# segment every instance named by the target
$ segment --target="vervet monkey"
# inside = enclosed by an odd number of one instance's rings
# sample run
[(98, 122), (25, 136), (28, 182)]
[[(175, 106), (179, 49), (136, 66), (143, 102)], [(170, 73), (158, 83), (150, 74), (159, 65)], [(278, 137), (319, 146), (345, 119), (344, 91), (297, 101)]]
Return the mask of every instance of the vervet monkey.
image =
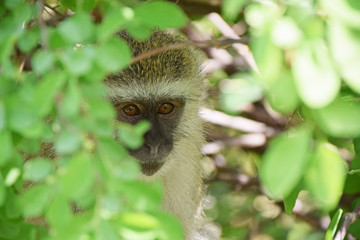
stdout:
[[(110, 76), (104, 81), (108, 87), (109, 97), (116, 109), (117, 115), (117, 120), (134, 124), (145, 119), (151, 123), (151, 128), (144, 136), (144, 144), (138, 149), (128, 151), (139, 161), (144, 180), (149, 181), (159, 177), (162, 181), (164, 186), (164, 197), (163, 208), (171, 212), (181, 220), (185, 229), (186, 239), (208, 239), (202, 236), (202, 213), (201, 201), (203, 197), (203, 176), (201, 147), (204, 141), (201, 121), (198, 114), (203, 92), (203, 77), (201, 73), (202, 58), (199, 51), (191, 47), (168, 50), (138, 61), (119, 73)], [(118, 35), (129, 44), (134, 56), (159, 48), (186, 41), (181, 37), (160, 31), (155, 31), (148, 40), (140, 41), (133, 38), (123, 31)]]

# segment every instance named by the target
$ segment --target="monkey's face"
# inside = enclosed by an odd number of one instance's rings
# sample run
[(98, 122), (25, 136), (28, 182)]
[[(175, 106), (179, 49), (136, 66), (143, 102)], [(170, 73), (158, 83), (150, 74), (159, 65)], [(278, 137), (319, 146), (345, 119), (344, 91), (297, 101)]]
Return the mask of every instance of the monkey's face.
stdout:
[(185, 103), (184, 99), (164, 99), (152, 102), (140, 101), (127, 101), (118, 103), (114, 103), (117, 114), (117, 120), (130, 123), (131, 124), (135, 124), (141, 120), (146, 120), (151, 123), (151, 127), (148, 132), (144, 135), (144, 144), (139, 148), (134, 150), (130, 149), (130, 154), (140, 161), (142, 173), (149, 176), (157, 172), (164, 164), (167, 156), (169, 155), (173, 148), (174, 140), (174, 133), (182, 114)]

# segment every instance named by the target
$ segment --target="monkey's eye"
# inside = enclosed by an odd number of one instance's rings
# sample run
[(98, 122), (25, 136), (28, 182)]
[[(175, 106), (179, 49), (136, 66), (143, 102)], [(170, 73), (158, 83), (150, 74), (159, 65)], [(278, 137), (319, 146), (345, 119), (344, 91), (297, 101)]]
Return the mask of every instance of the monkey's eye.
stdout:
[(170, 103), (163, 103), (159, 106), (158, 111), (161, 114), (168, 114), (172, 112), (174, 108), (174, 105)]
[(140, 114), (140, 110), (139, 109), (136, 105), (132, 104), (128, 104), (130, 105), (126, 105), (123, 109), (123, 111), (126, 115), (131, 116), (139, 115)]

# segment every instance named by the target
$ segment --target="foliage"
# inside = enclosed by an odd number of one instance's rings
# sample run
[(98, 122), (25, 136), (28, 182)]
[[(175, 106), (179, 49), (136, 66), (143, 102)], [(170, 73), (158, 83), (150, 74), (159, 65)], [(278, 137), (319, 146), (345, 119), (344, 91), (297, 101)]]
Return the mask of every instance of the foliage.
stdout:
[[(131, 159), (124, 147), (113, 138), (113, 132), (118, 126), (120, 142), (130, 147), (137, 147), (142, 141), (142, 135), (148, 128), (148, 123), (143, 122), (135, 126), (113, 125), (114, 109), (106, 99), (106, 90), (102, 82), (107, 74), (117, 72), (129, 64), (132, 56), (128, 46), (114, 34), (124, 27), (138, 37), (146, 38), (153, 27), (180, 27), (186, 22), (185, 14), (175, 5), (165, 2), (156, 2), (127, 6), (120, 1), (67, 1), (44, 1), (7, 0), (0, 2), (0, 179), (0, 239), (183, 239), (182, 227), (175, 218), (159, 209), (162, 196), (161, 183), (146, 184), (138, 181), (139, 169), (135, 160)], [(95, 8), (105, 17), (101, 23), (96, 23), (90, 11)], [(45, 149), (49, 149), (53, 142), (56, 158), (51, 160), (49, 154), (43, 154)], [(163, 21), (170, 16), (174, 17), (172, 21)], [(61, 16), (64, 20), (56, 20), (54, 16)], [(75, 215), (71, 212), (75, 209), (81, 213)], [(38, 226), (30, 223), (43, 223)], [(47, 10), (43, 11), (44, 3)]]
[[(107, 74), (120, 71), (130, 63), (132, 56), (126, 44), (114, 35), (122, 28), (137, 38), (147, 38), (153, 28), (180, 28), (189, 20), (177, 5), (166, 1), (86, 0), (5, 0), (0, 2), (0, 239), (183, 239), (181, 225), (173, 216), (160, 210), (162, 195), (161, 184), (157, 182), (150, 184), (138, 181), (139, 173), (138, 164), (127, 154), (126, 147), (135, 148), (142, 143), (142, 135), (149, 127), (144, 121), (136, 126), (113, 123), (114, 110), (106, 99), (106, 90), (102, 82)], [(209, 184), (209, 202), (214, 203), (207, 211), (208, 216), (221, 226), (224, 239), (237, 239), (270, 236), (274, 239), (330, 239), (334, 237), (342, 221), (343, 211), (352, 211), (360, 202), (356, 197), (360, 190), (360, 105), (359, 101), (360, 85), (358, 70), (360, 66), (360, 7), (356, 0), (304, 0), (273, 1), (223, 0), (222, 15), (229, 25), (246, 27), (243, 34), (250, 37), (250, 48), (257, 66), (253, 71), (215, 72), (209, 77), (210, 87), (220, 91), (219, 98), (211, 96), (215, 106), (227, 113), (247, 116), (246, 107), (250, 104), (268, 106), (277, 118), (285, 119), (285, 123), (274, 127), (278, 135), (266, 135), (271, 141), (264, 152), (252, 149), (227, 148), (222, 153), (226, 158), (226, 167), (238, 173), (235, 184), (224, 181), (215, 181)], [(324, 216), (332, 217), (328, 230), (297, 220), (296, 201), (307, 207), (306, 213), (315, 213), (318, 220)], [(219, 31), (206, 20), (197, 18), (191, 22), (205, 32), (209, 29), (220, 36)], [(348, 229), (353, 236), (359, 236), (359, 219)], [(57, 158), (42, 153), (52, 143)], [(213, 174), (219, 177), (224, 169), (217, 164)], [(245, 176), (250, 187), (236, 185)], [(231, 136), (240, 135), (238, 131), (220, 129)], [(118, 136), (118, 141), (113, 139), (114, 131)], [(352, 201), (342, 201), (345, 195)]]
[[(351, 212), (358, 203), (356, 196), (359, 192), (359, 150), (360, 125), (358, 120), (360, 116), (360, 79), (357, 73), (360, 66), (360, 30), (358, 22), (360, 17), (360, 9), (357, 1), (311, 1), (245, 1), (228, 0), (223, 2), (223, 15), (230, 25), (237, 25), (246, 23), (249, 28), (244, 32), (250, 36), (250, 48), (258, 68), (246, 75), (236, 73), (220, 84), (222, 109), (232, 114), (241, 114), (249, 103), (255, 103), (262, 97), (271, 109), (281, 114), (285, 122), (284, 129), (277, 129), (282, 133), (272, 139), (260, 162), (251, 162), (258, 168), (261, 187), (270, 199), (284, 202), (285, 211), (290, 214), (292, 212), (299, 195), (310, 193), (310, 198), (315, 201), (314, 209), (320, 216), (329, 215), (333, 217), (326, 238), (332, 239), (341, 223), (342, 208)], [(244, 102), (243, 92), (254, 90), (254, 82), (248, 79), (252, 77), (257, 80), (256, 86), (262, 89), (262, 96)], [(352, 204), (345, 204), (340, 200), (347, 194), (351, 194)], [(232, 80), (232, 86), (236, 86), (236, 82), (242, 82), (239, 88), (232, 87), (230, 95), (227, 87)], [(349, 231), (357, 236), (355, 224)], [(243, 239), (230, 234), (230, 239)], [(283, 239), (275, 236), (271, 232), (273, 239)], [(243, 168), (240, 172), (247, 172)], [(236, 108), (241, 104), (242, 108)]]

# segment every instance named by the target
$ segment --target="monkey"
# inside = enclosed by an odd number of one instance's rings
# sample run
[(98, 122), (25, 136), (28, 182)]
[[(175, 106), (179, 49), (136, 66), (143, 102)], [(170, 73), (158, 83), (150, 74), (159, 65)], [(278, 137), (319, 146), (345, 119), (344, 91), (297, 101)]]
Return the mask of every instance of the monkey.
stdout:
[[(135, 150), (129, 149), (130, 154), (138, 161), (141, 167), (142, 179), (147, 182), (160, 178), (164, 186), (164, 197), (162, 208), (172, 213), (180, 220), (184, 227), (186, 239), (207, 239), (202, 235), (203, 219), (202, 201), (204, 194), (204, 186), (203, 182), (204, 176), (202, 166), (204, 158), (201, 153), (201, 148), (205, 141), (200, 118), (198, 113), (203, 101), (204, 85), (204, 78), (202, 72), (203, 57), (199, 50), (192, 47), (167, 50), (143, 59), (130, 65), (119, 73), (108, 75), (105, 81), (108, 91), (109, 99), (115, 107), (117, 120), (131, 124), (135, 124), (142, 120), (147, 120), (151, 125), (150, 129), (145, 133), (143, 146)], [(119, 37), (125, 41), (130, 47), (134, 56), (159, 48), (186, 41), (184, 37), (159, 30), (155, 30), (148, 40), (137, 40), (124, 31), (118, 33)]]

